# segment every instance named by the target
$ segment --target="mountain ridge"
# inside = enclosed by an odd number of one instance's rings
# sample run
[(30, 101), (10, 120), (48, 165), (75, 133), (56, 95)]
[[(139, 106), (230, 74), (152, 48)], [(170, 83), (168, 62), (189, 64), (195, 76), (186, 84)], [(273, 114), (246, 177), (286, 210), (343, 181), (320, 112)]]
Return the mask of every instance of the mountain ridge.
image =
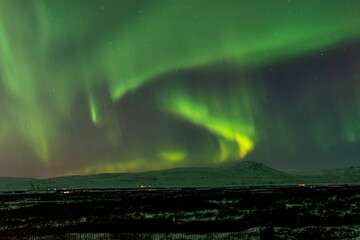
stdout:
[(46, 189), (65, 188), (79, 189), (120, 188), (137, 188), (141, 186), (154, 187), (225, 187), (255, 185), (296, 185), (301, 183), (312, 184), (360, 184), (360, 167), (352, 167), (300, 173), (296, 174), (286, 173), (269, 167), (259, 162), (242, 161), (218, 167), (200, 167), (178, 168), (158, 170), (136, 173), (103, 173), (88, 175), (63, 176), (59, 177), (45, 179), (23, 178), (0, 178), (0, 191), (27, 190), (34, 190), (34, 188), (42, 190)]

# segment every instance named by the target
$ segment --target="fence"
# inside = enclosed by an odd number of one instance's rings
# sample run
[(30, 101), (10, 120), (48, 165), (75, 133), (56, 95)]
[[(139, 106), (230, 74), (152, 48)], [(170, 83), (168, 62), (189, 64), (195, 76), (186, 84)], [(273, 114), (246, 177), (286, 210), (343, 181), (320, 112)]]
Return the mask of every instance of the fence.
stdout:
[(69, 233), (62, 235), (31, 236), (0, 237), (0, 239), (13, 240), (23, 239), (32, 240), (48, 240), (52, 239), (71, 240), (96, 240), (118, 239), (125, 240), (210, 240), (214, 239), (219, 240), (231, 240), (260, 239), (260, 227), (256, 227), (240, 232), (219, 232), (197, 233)]

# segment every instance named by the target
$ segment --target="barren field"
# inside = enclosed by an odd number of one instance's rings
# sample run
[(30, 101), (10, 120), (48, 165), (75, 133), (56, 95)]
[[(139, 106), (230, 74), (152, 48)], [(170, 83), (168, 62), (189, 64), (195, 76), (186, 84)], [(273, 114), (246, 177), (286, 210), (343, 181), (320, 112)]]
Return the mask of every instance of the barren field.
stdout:
[(211, 233), (211, 238), (226, 239), (256, 239), (277, 239), (352, 238), (360, 238), (360, 187), (255, 187), (204, 189), (156, 189), (146, 188), (140, 189), (106, 190), (69, 190), (69, 193), (7, 194), (0, 195), (0, 236), (4, 237), (35, 236), (42, 239), (50, 236), (62, 236), (69, 239), (82, 238), (89, 239), (103, 237), (103, 239), (126, 235), (128, 239), (151, 239), (155, 236), (165, 239), (208, 239)]

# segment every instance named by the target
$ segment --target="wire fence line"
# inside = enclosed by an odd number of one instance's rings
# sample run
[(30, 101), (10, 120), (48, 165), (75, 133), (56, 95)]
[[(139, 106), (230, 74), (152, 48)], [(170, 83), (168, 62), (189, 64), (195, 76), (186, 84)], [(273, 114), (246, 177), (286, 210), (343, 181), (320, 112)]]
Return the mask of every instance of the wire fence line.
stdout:
[(197, 233), (188, 233), (184, 232), (176, 233), (73, 233), (40, 236), (22, 236), (0, 237), (0, 239), (13, 240), (23, 239), (32, 240), (48, 240), (52, 239), (67, 240), (96, 240), (118, 239), (125, 240), (209, 240), (213, 239), (222, 240), (228, 240), (237, 239), (241, 240), (246, 239), (260, 239), (260, 227), (255, 227), (245, 231), (237, 232), (219, 232)]

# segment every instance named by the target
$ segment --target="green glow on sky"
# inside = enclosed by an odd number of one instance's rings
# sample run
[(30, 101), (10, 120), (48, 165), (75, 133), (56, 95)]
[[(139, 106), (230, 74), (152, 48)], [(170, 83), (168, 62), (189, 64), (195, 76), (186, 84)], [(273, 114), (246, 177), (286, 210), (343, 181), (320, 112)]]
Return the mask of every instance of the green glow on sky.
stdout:
[[(192, 68), (214, 62), (220, 59), (231, 59), (238, 62), (242, 65), (257, 64), (267, 61), (271, 61), (323, 48), (337, 43), (345, 39), (359, 36), (359, 32), (352, 30), (359, 25), (358, 15), (350, 5), (345, 6), (339, 2), (335, 2), (333, 6), (329, 7), (324, 3), (311, 1), (307, 3), (295, 1), (287, 6), (278, 7), (276, 3), (261, 1), (254, 3), (243, 1), (226, 1), (219, 5), (219, 1), (188, 3), (172, 1), (164, 3), (160, 1), (160, 5), (154, 4), (138, 18), (142, 24), (135, 24), (125, 36), (121, 31), (114, 37), (120, 41), (109, 41), (101, 51), (101, 58), (108, 78), (113, 99), (119, 99), (127, 90), (136, 88), (145, 81), (165, 72), (179, 68)], [(346, 11), (350, 15), (343, 15), (341, 10)], [(139, 34), (148, 37), (138, 39)], [(142, 21), (142, 19), (149, 19), (149, 21)]]
[(186, 153), (184, 152), (163, 152), (158, 155), (163, 159), (173, 162), (176, 162), (181, 161), (186, 157)]
[[(106, 173), (127, 172), (133, 172), (139, 169), (142, 165), (146, 166), (148, 164), (147, 163), (146, 159), (141, 159), (137, 158), (130, 162), (115, 163), (111, 161), (103, 161), (99, 163), (90, 164), (84, 168), (80, 170), (73, 170), (68, 173), (72, 175), (85, 174), (91, 174), (95, 172), (102, 173)], [(147, 168), (147, 170), (151, 170), (151, 168)]]
[(91, 96), (89, 100), (89, 101), (91, 116), (92, 120), (95, 124), (99, 123), (100, 119), (99, 121), (98, 111), (98, 107), (95, 101)]
[[(184, 87), (177, 85), (170, 89), (164, 90), (164, 95), (160, 95), (159, 102), (167, 112), (171, 112), (197, 125), (202, 126), (218, 136), (221, 150), (219, 160), (224, 161), (229, 156), (242, 159), (250, 151), (254, 148), (255, 136), (255, 127), (253, 119), (253, 113), (258, 107), (258, 99), (252, 89), (244, 84), (237, 86), (229, 86), (224, 93), (218, 93), (219, 89), (203, 86), (203, 90), (195, 91), (192, 86)], [(229, 153), (230, 146), (226, 148), (226, 144), (232, 145), (232, 141), (237, 144), (236, 154)], [(223, 142), (222, 138), (228, 140)]]
[[(0, 174), (7, 174), (7, 170), (21, 168), (9, 159), (22, 159), (20, 166), (38, 164), (44, 172), (50, 167), (57, 175), (75, 172), (89, 173), (101, 171), (110, 172), (121, 170), (135, 171), (176, 166), (180, 162), (187, 166), (196, 165), (195, 156), (203, 156), (202, 163), (211, 158), (206, 153), (196, 153), (189, 143), (187, 148), (174, 136), (161, 129), (157, 122), (152, 123), (155, 130), (133, 127), (151, 114), (171, 117), (209, 132), (202, 149), (209, 147), (217, 162), (244, 158), (251, 152), (256, 151), (257, 145), (268, 137), (262, 130), (270, 127), (265, 124), (257, 124), (254, 118), (264, 118), (273, 99), (265, 94), (270, 84), (259, 75), (249, 73), (255, 69), (262, 69), (269, 65), (284, 64), (292, 59), (302, 58), (338, 47), (345, 43), (358, 40), (360, 36), (360, 5), (358, 1), (279, 1), (211, 0), (207, 1), (177, 0), (134, 1), (126, 0), (79, 1), (65, 0), (2, 0), (0, 11), (0, 112), (0, 165), (4, 170)], [(341, 117), (331, 120), (331, 124), (322, 124), (328, 117), (314, 117), (314, 123), (309, 125), (313, 136), (310, 141), (313, 145), (332, 146), (340, 142), (355, 143), (360, 140), (360, 104), (342, 101), (334, 110)], [(194, 71), (198, 69), (213, 68), (221, 63), (227, 63), (217, 67), (222, 71), (229, 69), (239, 74), (225, 81), (233, 81), (221, 92), (210, 86), (192, 86), (189, 80), (177, 76), (182, 71)], [(150, 96), (154, 96), (156, 104), (139, 109), (122, 105), (126, 97), (135, 96), (139, 89), (155, 83), (158, 79), (169, 74), (169, 81), (178, 81), (172, 88), (160, 87), (147, 95), (138, 97), (133, 106)], [(181, 146), (180, 151), (165, 148), (170, 140)], [(29, 176), (41, 176), (46, 175), (34, 170)], [(328, 130), (330, 125), (336, 125), (336, 134)], [(289, 121), (279, 113), (279, 121)], [(316, 113), (317, 109), (308, 107), (310, 113)], [(11, 170), (10, 175), (18, 175), (17, 170)], [(293, 108), (298, 109), (306, 105), (299, 104)], [(150, 142), (143, 143), (144, 139), (155, 139)], [(290, 144), (297, 145), (296, 141), (289, 140)], [(216, 82), (224, 81), (218, 76)], [(171, 128), (173, 123), (168, 123), (167, 128)], [(347, 104), (356, 107), (342, 107)], [(303, 138), (300, 132), (296, 137)]]

